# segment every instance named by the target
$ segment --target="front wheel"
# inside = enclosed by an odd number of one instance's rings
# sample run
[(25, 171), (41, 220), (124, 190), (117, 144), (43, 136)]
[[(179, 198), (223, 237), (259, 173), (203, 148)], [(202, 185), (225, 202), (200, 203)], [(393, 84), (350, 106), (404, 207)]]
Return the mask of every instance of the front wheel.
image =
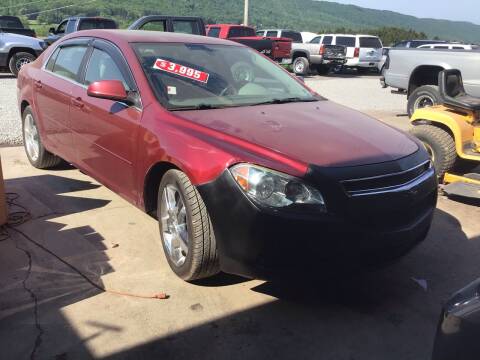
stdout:
[(219, 272), (219, 264), (215, 238), (209, 215), (201, 196), (185, 174), (178, 170), (173, 169), (166, 172), (161, 181), (158, 193), (158, 206), (157, 213), (159, 217), (159, 225), (163, 248), (169, 265), (176, 275), (187, 281), (191, 281), (212, 276)]
[(29, 53), (25, 52), (18, 52), (11, 56), (9, 63), (9, 68), (12, 74), (16, 77), (17, 77), (19, 72), (21, 68), (22, 67), (27, 64), (34, 61), (36, 58), (35, 56)]
[(410, 133), (419, 139), (424, 145), (431, 158), (439, 178), (443, 179), (445, 173), (453, 169), (457, 161), (457, 153), (454, 139), (448, 132), (441, 128), (431, 125), (416, 125), (410, 131)]
[(303, 57), (297, 57), (293, 62), (292, 66), (295, 74), (300, 75), (307, 75), (309, 71), (309, 62), (307, 58)]

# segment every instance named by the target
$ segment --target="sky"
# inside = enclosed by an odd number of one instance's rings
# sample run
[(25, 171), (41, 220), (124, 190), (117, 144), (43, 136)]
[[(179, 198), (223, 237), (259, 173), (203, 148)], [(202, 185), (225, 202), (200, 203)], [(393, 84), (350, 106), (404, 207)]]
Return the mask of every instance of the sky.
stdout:
[(413, 16), (424, 18), (426, 17), (430, 18), (469, 21), (480, 25), (480, 4), (479, 0), (424, 0), (420, 1), (408, 0), (326, 0), (347, 4), (352, 4), (373, 9), (390, 10)]

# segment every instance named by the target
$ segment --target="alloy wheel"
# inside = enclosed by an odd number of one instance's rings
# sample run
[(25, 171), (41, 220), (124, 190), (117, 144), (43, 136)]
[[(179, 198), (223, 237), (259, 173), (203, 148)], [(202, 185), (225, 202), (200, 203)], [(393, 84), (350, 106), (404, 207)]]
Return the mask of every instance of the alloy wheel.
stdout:
[(25, 147), (28, 155), (33, 162), (37, 161), (39, 154), (40, 147), (39, 140), (38, 130), (32, 115), (31, 114), (27, 114), (24, 121), (24, 133)]

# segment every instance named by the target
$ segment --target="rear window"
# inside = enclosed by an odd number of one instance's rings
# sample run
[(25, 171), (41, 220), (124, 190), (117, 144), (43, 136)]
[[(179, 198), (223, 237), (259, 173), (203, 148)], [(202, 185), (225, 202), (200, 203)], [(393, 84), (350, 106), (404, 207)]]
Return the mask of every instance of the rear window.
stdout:
[(363, 48), (372, 48), (377, 49), (382, 48), (382, 45), (379, 39), (380, 38), (372, 37), (360, 37), (360, 47)]
[(52, 71), (57, 74), (70, 79), (75, 80), (79, 71), (81, 63), (88, 47), (84, 45), (75, 45), (73, 46), (62, 47), (57, 55)]
[(233, 27), (229, 30), (228, 37), (247, 37), (256, 36), (255, 31), (253, 28), (245, 27)]
[(218, 27), (212, 27), (208, 32), (208, 36), (210, 37), (214, 37), (218, 38), (220, 33), (220, 28)]
[(82, 20), (79, 26), (79, 30), (100, 29), (116, 29), (117, 27), (116, 23), (112, 20), (102, 19), (84, 19), (86, 20)]
[(14, 17), (0, 17), (0, 27), (7, 28), (23, 28), (23, 25), (19, 19)]
[(331, 36), (325, 36), (322, 41), (322, 44), (329, 45), (333, 44), (332, 43), (333, 37)]
[(303, 42), (301, 34), (297, 32), (291, 31), (282, 31), (282, 32), (281, 36), (287, 38), (291, 39), (293, 42), (294, 43), (301, 43)]
[(355, 47), (356, 45), (356, 41), (355, 37), (349, 37), (341, 36), (337, 36), (336, 39), (336, 45), (342, 45), (348, 47)]

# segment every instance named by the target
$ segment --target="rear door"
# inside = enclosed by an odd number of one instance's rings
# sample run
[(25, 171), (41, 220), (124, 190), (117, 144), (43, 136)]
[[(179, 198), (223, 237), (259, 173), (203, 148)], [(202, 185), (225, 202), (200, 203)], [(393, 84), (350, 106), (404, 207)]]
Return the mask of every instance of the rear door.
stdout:
[(75, 148), (77, 152), (77, 162), (82, 168), (108, 187), (134, 202), (136, 198), (134, 191), (134, 167), (136, 152), (137, 135), (142, 114), (141, 105), (139, 100), (133, 105), (106, 99), (91, 97), (87, 95), (87, 86), (93, 82), (104, 80), (117, 80), (122, 81), (127, 91), (138, 97), (138, 90), (128, 65), (121, 52), (111, 43), (101, 40), (95, 40), (90, 51), (90, 56), (84, 67), (82, 85), (75, 86), (72, 93), (72, 99), (71, 122)]
[(50, 149), (64, 159), (75, 163), (75, 153), (73, 149), (73, 140), (70, 128), (71, 123), (70, 110), (71, 97), (73, 89), (79, 81), (78, 76), (88, 48), (88, 38), (83, 40), (67, 41), (57, 47), (52, 54), (36, 80), (34, 84), (35, 89), (34, 100), (36, 104), (36, 108), (41, 110), (38, 115), (43, 128), (44, 140)]
[(379, 62), (382, 58), (382, 51), (383, 45), (378, 37), (371, 37), (359, 36), (359, 45), (360, 49), (359, 54), (359, 60), (362, 62)]
[(349, 58), (354, 58), (355, 52), (356, 42), (356, 38), (353, 36), (337, 36), (339, 35), (335, 36), (335, 45), (341, 45), (346, 47), (346, 57)]

